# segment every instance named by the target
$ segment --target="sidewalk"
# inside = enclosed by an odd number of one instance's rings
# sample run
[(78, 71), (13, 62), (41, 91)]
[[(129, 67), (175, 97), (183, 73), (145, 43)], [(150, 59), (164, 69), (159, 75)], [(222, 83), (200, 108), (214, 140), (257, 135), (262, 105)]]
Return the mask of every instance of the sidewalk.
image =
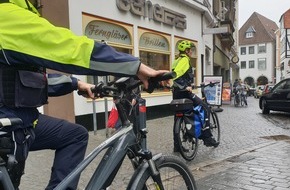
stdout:
[(290, 158), (289, 160), (290, 152), (290, 143), (289, 139), (285, 141), (284, 140), (265, 143), (239, 153), (219, 162), (204, 164), (194, 169), (193, 172), (196, 177), (197, 184), (199, 190), (271, 190), (290, 190)]

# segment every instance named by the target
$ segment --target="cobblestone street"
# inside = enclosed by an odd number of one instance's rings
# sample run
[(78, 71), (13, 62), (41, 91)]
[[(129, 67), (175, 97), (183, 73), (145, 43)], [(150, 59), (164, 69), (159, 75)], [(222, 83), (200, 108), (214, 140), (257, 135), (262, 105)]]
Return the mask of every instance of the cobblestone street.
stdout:
[[(200, 144), (196, 158), (192, 161), (187, 163), (196, 179), (199, 190), (220, 190), (247, 189), (251, 190), (260, 189), (290, 189), (290, 164), (289, 160), (290, 150), (290, 123), (289, 114), (275, 112), (271, 112), (269, 116), (262, 115), (261, 111), (258, 107), (258, 99), (248, 97), (249, 107), (235, 107), (232, 105), (222, 105), (223, 111), (218, 113), (221, 127), (221, 143), (219, 147), (215, 148), (209, 148)], [(50, 169), (53, 159), (53, 151), (49, 150), (32, 152), (29, 155), (26, 167), (25, 174), (22, 179), (21, 190), (40, 190), (44, 189), (49, 179)], [(173, 147), (172, 133), (173, 119), (172, 115), (167, 117), (147, 121), (147, 126), (149, 130), (148, 139), (148, 146), (153, 152), (172, 153)], [(117, 177), (114, 181), (111, 189), (125, 189), (126, 183), (130, 179), (132, 172), (132, 167), (126, 159), (119, 172)], [(93, 132), (90, 132), (90, 139), (87, 154), (91, 151), (105, 139), (105, 130), (99, 130), (95, 136)], [(83, 189), (99, 160), (97, 159), (91, 166), (83, 172), (79, 185), (79, 189)]]

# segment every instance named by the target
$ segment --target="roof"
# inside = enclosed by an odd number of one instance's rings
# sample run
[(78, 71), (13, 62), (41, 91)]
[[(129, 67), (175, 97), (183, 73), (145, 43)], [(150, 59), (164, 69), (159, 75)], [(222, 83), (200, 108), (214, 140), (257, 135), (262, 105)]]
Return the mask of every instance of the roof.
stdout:
[(283, 18), (283, 20), (284, 24), (283, 22), (284, 28), (289, 29), (290, 29), (290, 9), (289, 9), (281, 16), (280, 23), (282, 18)]
[[(256, 12), (255, 11), (240, 29), (239, 32), (239, 45), (246, 45), (262, 43), (275, 42), (276, 38), (275, 32), (278, 28), (277, 24), (273, 21), (263, 16)], [(246, 32), (250, 32), (248, 31), (253, 31), (254, 35), (252, 38), (246, 38)]]

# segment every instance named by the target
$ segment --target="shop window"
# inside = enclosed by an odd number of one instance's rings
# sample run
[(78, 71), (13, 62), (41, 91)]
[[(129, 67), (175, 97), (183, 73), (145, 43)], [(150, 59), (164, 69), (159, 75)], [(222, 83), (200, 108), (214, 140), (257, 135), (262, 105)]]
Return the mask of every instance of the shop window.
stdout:
[(246, 69), (246, 61), (241, 61), (241, 69)]
[[(130, 25), (128, 25), (116, 22), (111, 22), (105, 21), (100, 18), (96, 16), (84, 13), (83, 14), (83, 22), (84, 26), (83, 31), (84, 29), (84, 34), (89, 38), (93, 39), (100, 42), (102, 41), (106, 41), (110, 46), (114, 47), (117, 51), (132, 54), (133, 44), (132, 39), (133, 27)], [(94, 76), (87, 76), (87, 82), (90, 83), (94, 84), (102, 81), (103, 82), (105, 83), (114, 79), (114, 77), (112, 76), (100, 76), (102, 77)]]
[(246, 47), (241, 47), (241, 55), (246, 55)]
[(140, 51), (140, 59), (142, 63), (144, 63), (149, 66), (155, 69), (160, 70), (169, 70), (169, 55), (158, 53), (152, 52)]
[(249, 61), (249, 68), (255, 68), (255, 62), (256, 61), (253, 60)]
[(261, 70), (266, 70), (266, 58), (260, 58), (262, 59), (258, 59), (258, 69)]
[[(163, 35), (156, 33), (151, 32), (147, 32), (143, 30), (139, 29), (142, 34), (139, 41), (139, 55), (141, 62), (155, 69), (160, 70), (170, 70), (170, 63), (171, 65), (170, 58), (170, 51), (168, 39)], [(162, 91), (168, 91), (168, 89), (163, 89), (162, 87), (159, 89), (155, 90), (155, 92)]]

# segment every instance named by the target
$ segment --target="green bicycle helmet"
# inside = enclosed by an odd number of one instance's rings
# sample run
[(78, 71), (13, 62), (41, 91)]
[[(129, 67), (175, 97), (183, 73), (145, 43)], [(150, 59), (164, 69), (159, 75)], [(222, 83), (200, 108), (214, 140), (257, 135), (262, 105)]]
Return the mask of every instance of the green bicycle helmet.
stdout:
[(178, 50), (182, 52), (184, 52), (186, 49), (191, 48), (194, 46), (192, 42), (185, 40), (181, 41), (178, 45)]

